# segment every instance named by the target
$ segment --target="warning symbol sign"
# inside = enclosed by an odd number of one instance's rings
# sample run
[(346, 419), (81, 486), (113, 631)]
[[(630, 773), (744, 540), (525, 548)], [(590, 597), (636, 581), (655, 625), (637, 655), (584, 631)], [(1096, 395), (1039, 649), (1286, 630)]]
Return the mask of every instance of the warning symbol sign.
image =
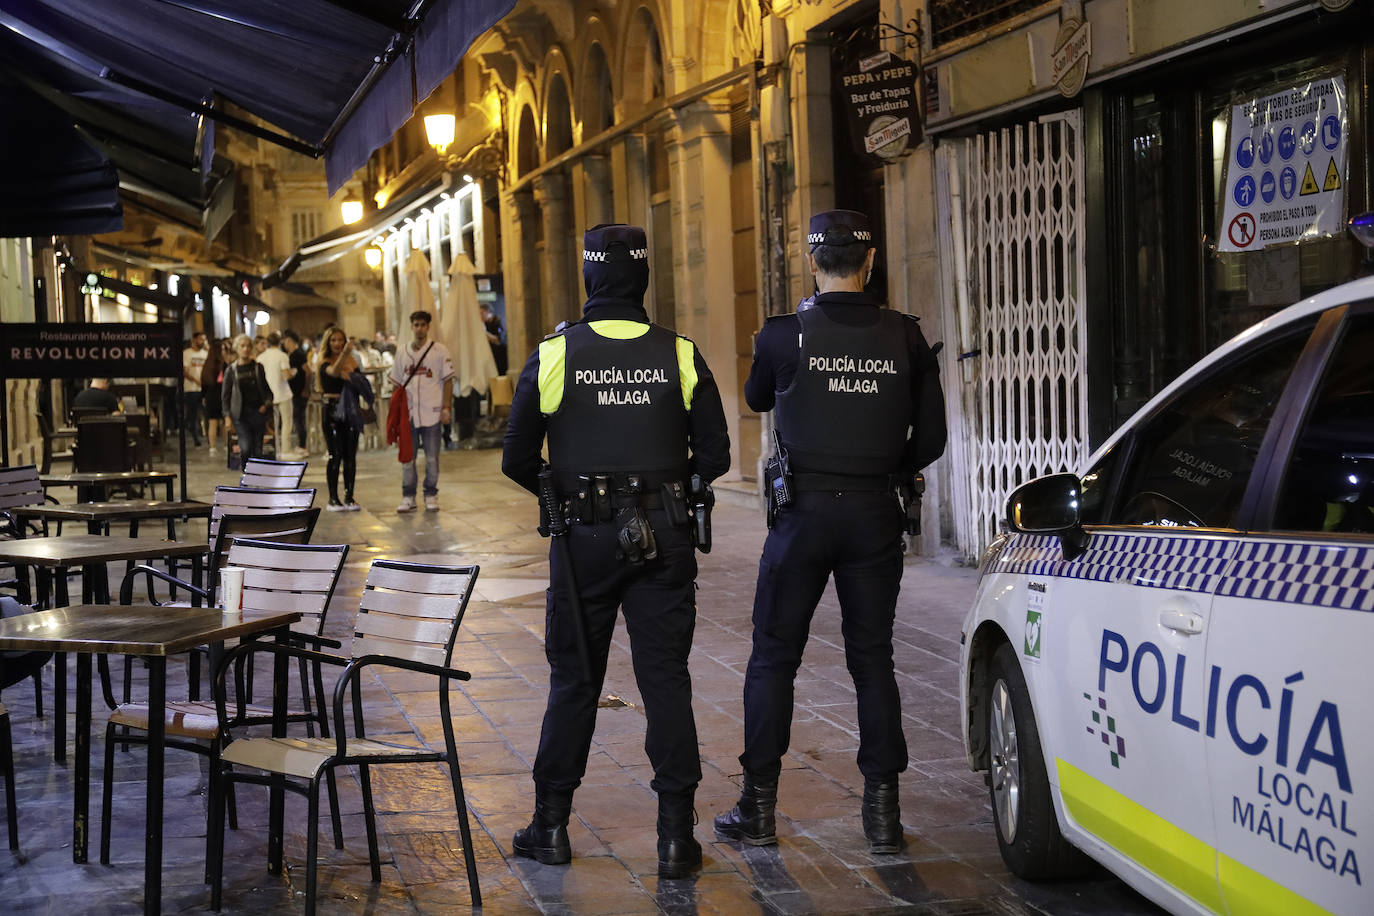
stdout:
[(1341, 186), (1339, 171), (1335, 162), (1334, 157), (1331, 157), (1326, 172), (1323, 190), (1327, 192), (1339, 190)]
[(1238, 249), (1245, 249), (1255, 240), (1256, 224), (1254, 217), (1249, 212), (1242, 212), (1233, 218), (1228, 227), (1228, 236), (1231, 242)]
[(1320, 189), (1316, 181), (1310, 162), (1306, 166), (1304, 177), (1302, 181), (1300, 192), (1300, 196), (1305, 196), (1319, 193)]

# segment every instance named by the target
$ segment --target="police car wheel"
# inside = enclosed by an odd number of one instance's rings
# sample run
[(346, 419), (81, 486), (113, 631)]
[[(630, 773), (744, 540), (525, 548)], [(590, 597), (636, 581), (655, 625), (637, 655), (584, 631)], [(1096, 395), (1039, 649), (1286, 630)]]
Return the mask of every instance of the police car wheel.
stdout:
[(1005, 643), (994, 653), (987, 686), (989, 789), (1000, 851), (1009, 870), (1023, 879), (1057, 878), (1081, 873), (1088, 860), (1064, 839), (1057, 823), (1035, 719), (1015, 648)]

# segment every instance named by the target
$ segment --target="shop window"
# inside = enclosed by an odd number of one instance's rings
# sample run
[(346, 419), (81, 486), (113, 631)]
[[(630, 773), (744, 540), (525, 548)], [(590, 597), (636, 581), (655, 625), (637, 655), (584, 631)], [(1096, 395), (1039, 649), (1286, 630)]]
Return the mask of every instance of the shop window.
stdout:
[[(1244, 252), (1219, 252), (1214, 245), (1208, 247), (1207, 302), (1204, 346), (1208, 351), (1271, 314), (1306, 297), (1351, 279), (1359, 257), (1355, 244), (1344, 231), (1332, 236)], [(1204, 189), (1213, 239), (1223, 231), (1225, 164), (1232, 153), (1230, 139), (1236, 132), (1227, 130), (1233, 106), (1246, 96), (1261, 97), (1336, 75), (1345, 77), (1344, 69), (1315, 59), (1309, 59), (1253, 73), (1229, 85), (1214, 87), (1202, 95), (1202, 117), (1211, 131), (1210, 168), (1204, 169), (1210, 184)], [(1353, 145), (1347, 152), (1347, 175), (1359, 167)], [(1346, 80), (1347, 103), (1353, 107), (1358, 89)], [(1294, 206), (1304, 201), (1301, 188), (1294, 196)], [(1300, 151), (1291, 161), (1298, 164), (1304, 159)], [(1277, 166), (1281, 158), (1276, 151), (1273, 163)]]
[[(1359, 262), (1359, 246), (1345, 234), (1236, 252), (1218, 250), (1226, 195), (1226, 163), (1233, 154), (1229, 121), (1235, 106), (1335, 75), (1344, 77), (1347, 111), (1357, 113), (1366, 105), (1361, 84), (1348, 76), (1347, 58), (1337, 51), (1322, 57), (1309, 57), (1258, 68), (1228, 68), (1223, 61), (1213, 61), (1212, 78), (1199, 81), (1196, 68), (1152, 72), (1148, 79), (1104, 97), (1108, 153), (1104, 165), (1108, 189), (1111, 255), (1089, 266), (1109, 276), (1112, 383), (1107, 430), (1121, 423), (1201, 357), (1250, 326), (1301, 299), (1351, 279)], [(1344, 180), (1347, 202), (1359, 198), (1368, 180), (1367, 156), (1357, 132), (1349, 136)], [(1267, 55), (1236, 51), (1236, 59), (1247, 63)], [(1107, 344), (1105, 329), (1096, 338)]]

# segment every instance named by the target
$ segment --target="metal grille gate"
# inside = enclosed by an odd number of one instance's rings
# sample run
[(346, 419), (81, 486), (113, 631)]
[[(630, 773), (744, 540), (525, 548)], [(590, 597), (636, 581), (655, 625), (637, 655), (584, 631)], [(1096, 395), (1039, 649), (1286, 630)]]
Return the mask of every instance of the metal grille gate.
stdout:
[(957, 329), (961, 357), (946, 377), (951, 398), (957, 389), (961, 410), (951, 418), (955, 542), (966, 555), (976, 556), (996, 533), (1010, 489), (1035, 476), (1077, 468), (1087, 454), (1083, 221), (1083, 149), (1080, 112), (1072, 111), (941, 145), (938, 163), (942, 210), (947, 210), (949, 234), (943, 248), (950, 257), (946, 326)]

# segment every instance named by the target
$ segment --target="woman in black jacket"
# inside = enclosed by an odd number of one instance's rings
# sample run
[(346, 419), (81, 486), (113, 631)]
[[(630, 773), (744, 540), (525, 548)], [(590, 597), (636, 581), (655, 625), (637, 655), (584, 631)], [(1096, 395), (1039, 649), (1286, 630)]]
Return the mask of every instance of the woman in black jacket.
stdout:
[(263, 442), (273, 403), (272, 393), (261, 365), (254, 360), (253, 339), (245, 334), (241, 334), (233, 341), (237, 360), (225, 370), (221, 394), (221, 404), (225, 418), (233, 423), (238, 433), (241, 460), (245, 462), (250, 458), (263, 456)]
[[(354, 488), (359, 431), (345, 419), (338, 417), (336, 409), (343, 391), (360, 367), (352, 346), (342, 329), (333, 325), (323, 333), (318, 350), (318, 377), (322, 395), (322, 423), (328, 458), (326, 470), (329, 495), (328, 511), (357, 511), (361, 509), (354, 499)], [(340, 469), (343, 473), (344, 497), (340, 502), (338, 486)]]

